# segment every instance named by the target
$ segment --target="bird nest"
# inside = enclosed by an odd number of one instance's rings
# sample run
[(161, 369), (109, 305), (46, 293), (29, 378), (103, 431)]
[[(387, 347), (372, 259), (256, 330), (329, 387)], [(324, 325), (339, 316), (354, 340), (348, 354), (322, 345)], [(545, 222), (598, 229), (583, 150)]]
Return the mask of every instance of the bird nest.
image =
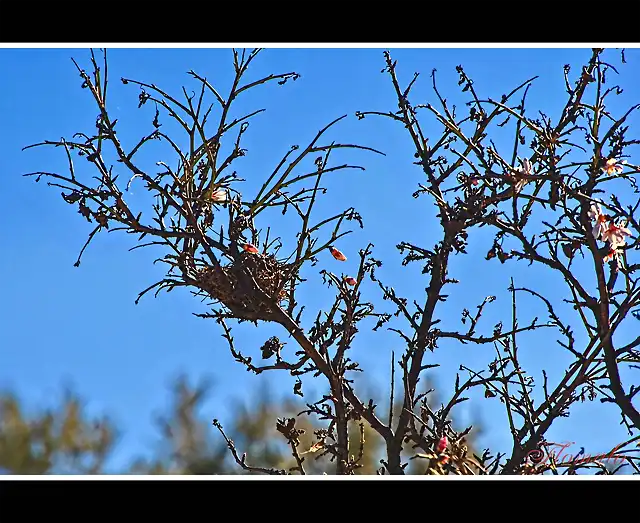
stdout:
[[(222, 303), (233, 312), (242, 316), (268, 314), (286, 298), (288, 285), (291, 278), (291, 265), (279, 263), (275, 256), (242, 252), (237, 260), (220, 268), (210, 266), (198, 271), (198, 286), (216, 300)], [(259, 289), (251, 282), (252, 277)]]

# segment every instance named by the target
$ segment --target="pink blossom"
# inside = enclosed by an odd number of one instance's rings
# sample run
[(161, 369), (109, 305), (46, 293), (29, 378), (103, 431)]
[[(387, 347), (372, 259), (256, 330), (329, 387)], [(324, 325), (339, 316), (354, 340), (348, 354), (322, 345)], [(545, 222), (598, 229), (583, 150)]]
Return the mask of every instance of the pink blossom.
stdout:
[(602, 212), (601, 207), (599, 203), (592, 203), (589, 211), (588, 212), (588, 217), (593, 220), (597, 218), (598, 216), (602, 215)]
[(448, 441), (446, 436), (443, 436), (438, 442), (436, 449), (438, 453), (442, 452), (446, 449), (448, 445)]
[(332, 255), (336, 260), (341, 261), (346, 261), (347, 257), (340, 251), (336, 248), (330, 245), (329, 249)]
[(526, 175), (528, 175), (532, 174), (532, 165), (528, 158), (526, 158), (522, 160), (522, 166), (520, 170), (520, 172)]
[(242, 246), (242, 247), (244, 250), (245, 251), (252, 254), (256, 254), (260, 252), (259, 251), (254, 245), (250, 243), (247, 243)]
[(621, 221), (617, 224), (610, 222), (608, 226), (602, 235), (603, 239), (608, 241), (614, 250), (620, 246), (624, 245), (626, 241), (625, 236), (631, 236), (631, 232)]
[(621, 267), (621, 252), (619, 249), (615, 248), (611, 248), (607, 254), (603, 257), (603, 261), (605, 262), (609, 262), (615, 259), (617, 263), (618, 267)]
[(605, 163), (603, 169), (608, 175), (615, 174), (620, 174), (623, 170), (623, 165), (627, 162), (621, 161), (615, 158), (609, 158)]
[(211, 201), (220, 203), (225, 202), (228, 200), (228, 195), (227, 191), (220, 189), (211, 192), (210, 199)]
[(605, 234), (608, 229), (608, 226), (606, 216), (602, 212), (601, 208), (599, 204), (592, 204), (588, 214), (589, 217), (596, 222), (592, 230), (592, 233), (595, 239), (604, 239)]

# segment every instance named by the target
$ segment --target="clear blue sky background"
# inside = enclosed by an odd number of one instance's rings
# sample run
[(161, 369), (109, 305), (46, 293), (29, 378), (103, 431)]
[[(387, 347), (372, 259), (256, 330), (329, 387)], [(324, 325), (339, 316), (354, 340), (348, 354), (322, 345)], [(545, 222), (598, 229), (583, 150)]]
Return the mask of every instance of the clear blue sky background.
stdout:
[[(136, 306), (136, 294), (161, 276), (161, 268), (151, 265), (155, 252), (127, 251), (134, 239), (121, 233), (100, 234), (86, 253), (79, 269), (72, 266), (91, 226), (59, 197), (60, 190), (20, 176), (34, 170), (66, 170), (66, 158), (60, 149), (20, 151), (27, 144), (93, 130), (97, 112), (72, 63), (71, 56), (89, 68), (87, 49), (0, 49), (0, 246), (0, 388), (15, 390), (32, 410), (53, 404), (60, 396), (60, 384), (69, 383), (86, 398), (90, 413), (108, 413), (125, 431), (111, 465), (116, 468), (134, 456), (145, 455), (156, 439), (152, 416), (167, 407), (167, 384), (182, 371), (194, 380), (211, 375), (216, 386), (203, 415), (228, 419), (229, 402), (245, 398), (265, 379), (281, 394), (291, 390), (294, 380), (285, 374), (254, 377), (233, 361), (215, 323), (191, 316), (204, 307), (185, 291), (146, 297)], [(329, 182), (330, 194), (318, 209), (320, 217), (354, 204), (364, 216), (366, 226), (338, 245), (350, 259), (342, 266), (324, 254), (305, 293), (307, 326), (317, 310), (330, 302), (330, 295), (317, 285), (319, 269), (354, 271), (358, 249), (373, 241), (376, 257), (386, 262), (379, 276), (409, 297), (420, 299), (426, 281), (418, 269), (402, 269), (394, 245), (405, 239), (430, 248), (440, 236), (429, 198), (410, 198), (423, 176), (413, 163), (411, 144), (402, 127), (390, 121), (368, 118), (359, 122), (353, 115), (356, 110), (395, 111), (396, 105), (380, 49), (272, 49), (259, 56), (251, 70), (252, 79), (274, 72), (298, 71), (303, 77), (282, 87), (272, 84), (237, 101), (237, 115), (266, 106), (267, 112), (254, 119), (247, 134), (248, 155), (236, 164), (240, 175), (247, 180), (241, 190), (250, 195), (293, 143), (303, 145), (325, 124), (344, 113), (351, 115), (331, 132), (329, 139), (358, 142), (385, 150), (386, 158), (359, 152), (342, 154), (340, 158), (366, 166), (368, 170), (340, 173)], [(562, 65), (573, 64), (574, 74), (591, 53), (589, 49), (393, 49), (404, 83), (418, 70), (422, 75), (414, 92), (414, 103), (435, 102), (428, 74), (436, 67), (443, 94), (462, 109), (455, 66), (462, 63), (480, 94), (497, 98), (531, 76), (540, 75), (527, 102), (555, 118), (564, 101)], [(154, 83), (179, 96), (182, 83), (195, 87), (185, 72), (192, 68), (226, 93), (232, 74), (230, 49), (114, 49), (110, 51), (110, 109), (119, 120), (119, 134), (127, 145), (152, 130), (153, 106), (137, 111), (137, 87), (119, 83), (122, 76)], [(492, 243), (484, 232), (471, 242), (470, 256), (456, 258), (450, 274), (461, 281), (439, 314), (450, 326), (457, 326), (463, 306), (473, 310), (485, 295), (500, 297), (484, 326), (489, 333), (496, 321), (510, 322), (509, 277), (514, 276), (518, 286), (529, 282), (537, 291), (555, 293), (560, 287), (533, 268), (485, 262), (482, 258)], [(556, 441), (575, 441), (592, 453), (607, 451), (623, 437), (617, 412), (597, 403), (580, 405), (549, 434)], [(353, 351), (367, 372), (367, 388), (382, 402), (388, 391), (390, 351), (402, 348), (394, 334), (363, 332)], [(510, 439), (502, 406), (496, 399), (486, 401), (481, 394), (457, 410), (460, 423), (482, 422), (481, 443), (507, 452)], [(460, 363), (478, 367), (494, 358), (494, 349), (442, 343), (426, 363), (442, 363), (442, 372), (433, 377), (443, 397), (451, 390), (451, 379)], [(537, 379), (543, 364), (557, 380), (567, 359), (560, 348), (543, 336), (523, 337), (523, 360)], [(238, 347), (257, 356), (259, 347), (272, 333), (272, 329), (248, 327), (234, 330)], [(622, 82), (628, 89), (616, 104), (636, 102), (631, 92), (640, 78), (640, 63), (637, 50), (628, 51)], [(174, 162), (167, 149), (155, 149), (140, 159), (152, 171), (157, 160)], [(288, 242), (295, 233), (294, 223), (274, 218), (271, 223)], [(544, 312), (535, 302), (527, 302), (521, 323)], [(383, 305), (374, 286), (367, 283), (362, 289), (374, 303)], [(87, 163), (78, 160), (79, 176), (92, 176)], [(141, 186), (133, 184), (131, 202), (140, 203)], [(435, 137), (440, 130), (431, 119), (426, 131)], [(619, 65), (619, 56), (612, 50), (609, 58)], [(307, 391), (320, 389), (304, 382)]]

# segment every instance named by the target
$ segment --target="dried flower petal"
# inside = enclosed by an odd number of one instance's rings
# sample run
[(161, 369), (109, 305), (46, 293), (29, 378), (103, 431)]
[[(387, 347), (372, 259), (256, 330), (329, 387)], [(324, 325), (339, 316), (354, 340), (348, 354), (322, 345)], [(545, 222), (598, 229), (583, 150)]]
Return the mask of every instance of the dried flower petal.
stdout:
[(334, 258), (339, 261), (346, 261), (347, 259), (346, 257), (342, 252), (335, 248), (336, 247), (330, 246), (332, 247), (329, 247), (331, 253)]
[(320, 441), (313, 444), (306, 453), (314, 453), (324, 448), (326, 446), (325, 445), (324, 441)]
[(244, 250), (245, 251), (252, 254), (257, 254), (259, 251), (253, 244), (247, 243), (242, 246)]
[(346, 277), (345, 280), (346, 283), (351, 286), (355, 286), (357, 284), (357, 280), (355, 278), (351, 277)]

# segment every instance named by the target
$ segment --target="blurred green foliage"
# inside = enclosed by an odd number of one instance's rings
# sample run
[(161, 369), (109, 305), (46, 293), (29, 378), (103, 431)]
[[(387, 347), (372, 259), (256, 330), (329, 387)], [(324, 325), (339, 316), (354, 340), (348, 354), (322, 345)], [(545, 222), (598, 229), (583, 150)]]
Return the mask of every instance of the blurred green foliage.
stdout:
[(73, 392), (67, 391), (60, 406), (28, 417), (19, 399), (12, 393), (0, 394), (0, 471), (6, 474), (46, 474), (50, 473), (69, 474), (99, 474), (103, 472), (106, 459), (114, 444), (117, 433), (115, 428), (107, 418), (89, 419), (81, 401)]
[[(29, 414), (19, 398), (8, 391), (0, 395), (0, 472), (7, 474), (103, 474), (109, 456), (116, 448), (119, 432), (109, 419), (91, 417), (77, 394), (66, 390), (59, 407)], [(180, 377), (171, 386), (171, 401), (166, 413), (157, 417), (158, 445), (152, 449), (151, 457), (135, 459), (123, 470), (110, 472), (138, 474), (240, 474), (245, 473), (233, 459), (222, 436), (211, 424), (211, 418), (203, 413), (203, 404), (212, 389), (207, 381), (193, 386), (185, 377)], [(306, 474), (332, 474), (335, 468), (326, 455), (322, 457), (322, 449), (316, 450), (312, 446), (318, 441), (313, 432), (323, 426), (304, 414), (296, 416), (306, 408), (303, 399), (279, 401), (264, 387), (232, 407), (233, 418), (223, 423), (225, 432), (234, 442), (239, 455), (246, 453), (248, 465), (288, 470), (297, 465), (286, 440), (276, 429), (276, 419), (296, 417), (296, 428), (306, 431), (300, 437), (298, 451), (304, 459)], [(357, 474), (375, 474), (384, 451), (382, 439), (365, 422), (363, 454)], [(360, 450), (361, 432), (359, 424), (355, 422), (350, 426), (352, 453), (357, 456)], [(424, 473), (424, 465), (418, 459), (410, 462), (407, 472), (414, 474)]]

